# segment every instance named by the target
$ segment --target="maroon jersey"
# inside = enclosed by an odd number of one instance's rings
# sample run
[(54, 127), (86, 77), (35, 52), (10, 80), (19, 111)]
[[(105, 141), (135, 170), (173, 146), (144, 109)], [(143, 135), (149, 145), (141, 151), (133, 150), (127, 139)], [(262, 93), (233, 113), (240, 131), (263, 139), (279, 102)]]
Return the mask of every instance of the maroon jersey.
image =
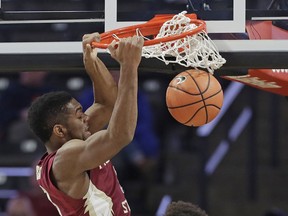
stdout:
[(81, 199), (74, 199), (56, 188), (50, 179), (49, 174), (51, 172), (52, 166), (56, 153), (48, 154), (46, 153), (41, 159), (36, 167), (37, 180), (40, 186), (46, 194), (48, 198), (57, 209), (61, 216), (94, 216), (99, 215), (108, 216), (112, 215), (119, 216), (130, 216), (131, 214), (130, 208), (126, 200), (122, 189), (117, 178), (116, 172), (110, 161), (108, 161), (102, 165), (94, 169), (89, 172), (90, 181), (89, 188), (85, 196)]

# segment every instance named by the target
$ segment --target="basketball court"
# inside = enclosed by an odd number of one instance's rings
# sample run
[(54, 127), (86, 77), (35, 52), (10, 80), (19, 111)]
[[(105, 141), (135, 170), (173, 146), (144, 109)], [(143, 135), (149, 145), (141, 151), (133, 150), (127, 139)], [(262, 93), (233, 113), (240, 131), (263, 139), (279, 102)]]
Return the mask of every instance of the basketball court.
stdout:
[[(139, 1), (127, 0), (63, 0), (55, 2), (51, 0), (41, 2), (34, 0), (25, 1), (15, 0), (0, 0), (0, 77), (24, 71), (49, 71), (56, 74), (73, 74), (83, 70), (81, 39), (83, 34), (96, 31), (103, 33), (135, 25), (141, 25), (152, 19), (157, 15), (174, 15), (185, 11), (189, 14), (196, 14), (198, 19), (204, 20), (206, 24), (206, 31), (220, 54), (226, 62), (214, 71), (214, 76), (226, 85), (224, 91), (224, 110), (228, 109), (242, 89), (247, 86), (278, 96), (288, 97), (288, 2), (284, 0), (254, 0), (212, 0), (208, 1), (172, 0), (143, 0)], [(167, 64), (156, 58), (143, 58), (139, 69), (140, 75), (146, 79), (152, 77), (170, 79), (181, 72), (191, 68), (174, 62)], [(201, 193), (197, 196), (201, 205), (208, 208), (207, 178), (216, 168), (220, 155), (228, 145), (234, 138), (229, 137), (225, 140), (219, 141), (219, 152), (215, 151), (210, 158), (205, 154), (205, 149), (199, 149), (205, 160), (202, 164), (203, 172), (199, 174)], [(254, 115), (249, 107), (244, 107), (235, 122), (235, 130), (247, 126)], [(197, 136), (205, 139), (215, 128), (223, 116), (220, 114), (213, 123), (197, 129)], [(118, 69), (118, 63), (112, 60), (106, 49), (99, 49), (99, 56), (110, 70)], [(254, 175), (251, 170), (251, 194), (253, 190)], [(159, 199), (159, 216), (162, 211)], [(163, 194), (163, 206), (165, 206), (165, 194)], [(253, 169), (253, 159), (249, 167)]]

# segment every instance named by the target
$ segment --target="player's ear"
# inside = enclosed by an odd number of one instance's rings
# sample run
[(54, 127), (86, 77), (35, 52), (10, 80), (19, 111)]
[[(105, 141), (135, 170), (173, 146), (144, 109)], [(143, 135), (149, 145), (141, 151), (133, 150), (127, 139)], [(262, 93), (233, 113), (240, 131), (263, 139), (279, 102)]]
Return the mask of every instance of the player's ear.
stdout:
[(55, 124), (57, 125), (54, 125), (53, 129), (53, 133), (58, 137), (63, 138), (65, 135), (65, 130), (66, 130), (64, 126), (60, 124)]

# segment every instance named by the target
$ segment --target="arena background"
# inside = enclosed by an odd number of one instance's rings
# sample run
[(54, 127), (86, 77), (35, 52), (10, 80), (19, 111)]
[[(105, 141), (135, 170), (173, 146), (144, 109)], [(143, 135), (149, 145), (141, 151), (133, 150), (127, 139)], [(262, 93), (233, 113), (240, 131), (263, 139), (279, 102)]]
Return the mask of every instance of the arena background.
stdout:
[[(6, 91), (14, 82), (19, 82), (20, 73), (30, 71), (35, 73), (46, 71), (45, 85), (70, 92), (78, 98), (90, 83), (83, 68), (80, 43), (83, 34), (96, 31), (102, 32), (123, 26), (146, 21), (159, 13), (178, 13), (184, 10), (194, 12), (208, 23), (208, 33), (215, 42), (227, 63), (215, 75), (223, 87), (225, 99), (225, 107), (220, 117), (212, 124), (197, 128), (183, 126), (175, 121), (170, 115), (165, 104), (165, 92), (168, 84), (177, 73), (186, 69), (178, 65), (166, 65), (156, 59), (142, 59), (139, 76), (140, 87), (147, 97), (153, 114), (152, 128), (159, 140), (160, 154), (157, 160), (157, 165), (145, 171), (145, 175), (137, 176), (130, 175), (129, 166), (124, 169), (123, 185), (134, 215), (157, 215), (162, 206), (173, 200), (190, 201), (199, 205), (207, 211), (210, 216), (237, 215), (288, 215), (287, 203), (288, 197), (288, 157), (287, 134), (288, 128), (287, 91), (281, 93), (234, 81), (235, 76), (247, 75), (250, 70), (258, 69), (261, 76), (261, 69), (277, 70), (281, 77), (283, 88), (287, 88), (288, 29), (287, 25), (288, 4), (287, 0), (248, 0), (244, 1), (228, 0), (192, 1), (192, 5), (187, 0), (124, 0), (112, 1), (107, 4), (108, 0), (60, 0), (55, 2), (51, 0), (40, 1), (1, 0), (0, 20), (0, 97), (4, 96)], [(7, 201), (21, 191), (30, 187), (30, 178), (33, 173), (31, 165), (44, 151), (43, 147), (34, 139), (18, 133), (12, 133), (16, 141), (12, 143), (1, 139), (0, 148), (0, 215), (4, 216)], [(270, 21), (268, 31), (274, 26), (281, 30), (281, 38), (275, 30), (268, 36), (264, 36), (256, 29), (253, 37), (246, 28), (249, 23)], [(112, 71), (118, 70), (117, 65), (104, 50), (98, 54)], [(1, 116), (11, 111), (16, 107), (6, 107)], [(2, 134), (9, 130), (8, 126), (0, 129)], [(10, 101), (16, 101), (21, 99), (13, 96)], [(0, 106), (4, 107), (6, 101), (1, 100)]]

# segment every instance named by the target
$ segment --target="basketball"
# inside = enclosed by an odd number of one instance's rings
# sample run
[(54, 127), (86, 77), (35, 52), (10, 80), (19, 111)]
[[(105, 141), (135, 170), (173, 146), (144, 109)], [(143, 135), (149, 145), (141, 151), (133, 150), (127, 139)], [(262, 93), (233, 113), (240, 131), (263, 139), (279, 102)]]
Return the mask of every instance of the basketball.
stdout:
[(205, 71), (191, 69), (180, 73), (171, 80), (173, 81), (170, 82), (166, 92), (166, 104), (170, 113), (173, 117), (176, 120), (182, 124), (196, 127), (201, 126), (210, 122), (217, 116), (222, 106), (223, 102), (223, 93), (222, 88), (220, 84), (216, 78), (211, 74)]

